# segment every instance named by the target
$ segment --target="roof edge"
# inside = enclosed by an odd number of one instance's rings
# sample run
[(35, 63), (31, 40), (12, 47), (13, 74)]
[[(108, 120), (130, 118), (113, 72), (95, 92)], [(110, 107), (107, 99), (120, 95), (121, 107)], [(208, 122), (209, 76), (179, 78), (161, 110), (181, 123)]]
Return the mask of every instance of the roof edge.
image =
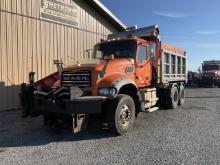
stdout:
[(121, 31), (122, 31), (126, 30), (127, 26), (112, 13), (105, 5), (98, 0), (85, 0), (86, 2), (90, 4), (97, 9), (101, 11), (100, 14), (107, 18), (107, 19), (111, 19), (112, 20), (114, 25), (118, 27), (116, 28)]

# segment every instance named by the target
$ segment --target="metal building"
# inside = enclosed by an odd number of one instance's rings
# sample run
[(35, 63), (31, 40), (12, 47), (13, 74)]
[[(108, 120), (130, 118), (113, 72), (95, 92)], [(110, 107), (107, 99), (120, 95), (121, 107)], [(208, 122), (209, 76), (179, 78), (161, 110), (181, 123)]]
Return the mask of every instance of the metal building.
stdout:
[(85, 50), (90, 49), (101, 39), (105, 39), (108, 34), (111, 33), (125, 30), (125, 25), (118, 20), (102, 3), (97, 0), (0, 0), (0, 111), (5, 110), (18, 108), (19, 104), (18, 93), (20, 89), (19, 85), (28, 80), (28, 73), (32, 71), (36, 72), (36, 78), (39, 79), (55, 71), (56, 69), (53, 64), (53, 59), (62, 59), (65, 63), (70, 60), (82, 58)]

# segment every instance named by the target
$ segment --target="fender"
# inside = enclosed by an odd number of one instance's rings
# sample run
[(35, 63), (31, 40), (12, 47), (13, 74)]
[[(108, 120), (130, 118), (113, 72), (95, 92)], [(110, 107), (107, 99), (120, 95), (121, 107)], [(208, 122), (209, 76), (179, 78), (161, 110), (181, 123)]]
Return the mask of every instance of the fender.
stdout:
[(112, 82), (112, 86), (115, 87), (119, 92), (121, 88), (126, 85), (132, 85), (138, 90), (137, 86), (134, 81), (126, 77), (121, 77)]
[(176, 86), (178, 89), (178, 84), (177, 83), (173, 83), (169, 85), (170, 89), (174, 88)]
[(111, 87), (111, 86), (116, 88), (119, 91), (121, 88), (122, 87), (125, 85), (129, 85), (129, 84), (133, 85), (136, 89), (138, 89), (137, 86), (134, 81), (125, 75), (121, 74), (115, 74), (113, 75), (109, 75), (100, 80), (97, 85), (99, 87)]

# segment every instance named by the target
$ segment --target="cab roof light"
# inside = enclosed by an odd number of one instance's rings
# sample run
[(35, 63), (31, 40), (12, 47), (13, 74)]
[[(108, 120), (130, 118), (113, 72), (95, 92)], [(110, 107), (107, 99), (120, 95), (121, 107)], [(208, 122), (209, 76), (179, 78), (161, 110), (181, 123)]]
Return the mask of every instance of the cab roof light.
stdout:
[(138, 28), (138, 26), (136, 25), (129, 27), (126, 28), (126, 31), (137, 30)]

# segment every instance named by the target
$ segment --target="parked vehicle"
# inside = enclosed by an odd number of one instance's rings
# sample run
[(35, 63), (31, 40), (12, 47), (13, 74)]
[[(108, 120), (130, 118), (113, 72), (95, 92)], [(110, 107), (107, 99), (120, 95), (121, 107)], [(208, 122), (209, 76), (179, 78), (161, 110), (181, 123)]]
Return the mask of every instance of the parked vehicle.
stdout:
[(204, 61), (202, 65), (202, 74), (200, 79), (199, 80), (199, 85), (200, 87), (207, 86), (212, 86), (210, 87), (218, 86), (220, 89), (220, 61)]
[(188, 71), (188, 81), (186, 85), (190, 87), (194, 86), (198, 86), (199, 81), (201, 78), (200, 79), (201, 76), (198, 72)]
[[(59, 69), (60, 78), (53, 78), (49, 77), (32, 84), (33, 88), (29, 88), (33, 94), (32, 101), (33, 107), (29, 107), (34, 114), (44, 115), (44, 125), (56, 125), (60, 126), (70, 124), (73, 128), (74, 132), (79, 132), (86, 122), (98, 116), (114, 133), (121, 135), (126, 134), (132, 126), (135, 119), (140, 112), (152, 112), (158, 109), (158, 106), (165, 106), (174, 109), (184, 104), (185, 98), (185, 91), (184, 87), (187, 81), (186, 66), (186, 52), (169, 44), (160, 41), (159, 34), (159, 26), (151, 26), (145, 28), (135, 29), (130, 29), (127, 31), (109, 35), (108, 40), (99, 42), (94, 48), (92, 56), (99, 59), (97, 63), (93, 64), (83, 63), (79, 62), (69, 67)], [(33, 82), (33, 74), (31, 74), (30, 81)], [(24, 96), (27, 94), (23, 92), (22, 95)], [(54, 62), (59, 65), (58, 61)], [(29, 105), (24, 103), (24, 106)]]

